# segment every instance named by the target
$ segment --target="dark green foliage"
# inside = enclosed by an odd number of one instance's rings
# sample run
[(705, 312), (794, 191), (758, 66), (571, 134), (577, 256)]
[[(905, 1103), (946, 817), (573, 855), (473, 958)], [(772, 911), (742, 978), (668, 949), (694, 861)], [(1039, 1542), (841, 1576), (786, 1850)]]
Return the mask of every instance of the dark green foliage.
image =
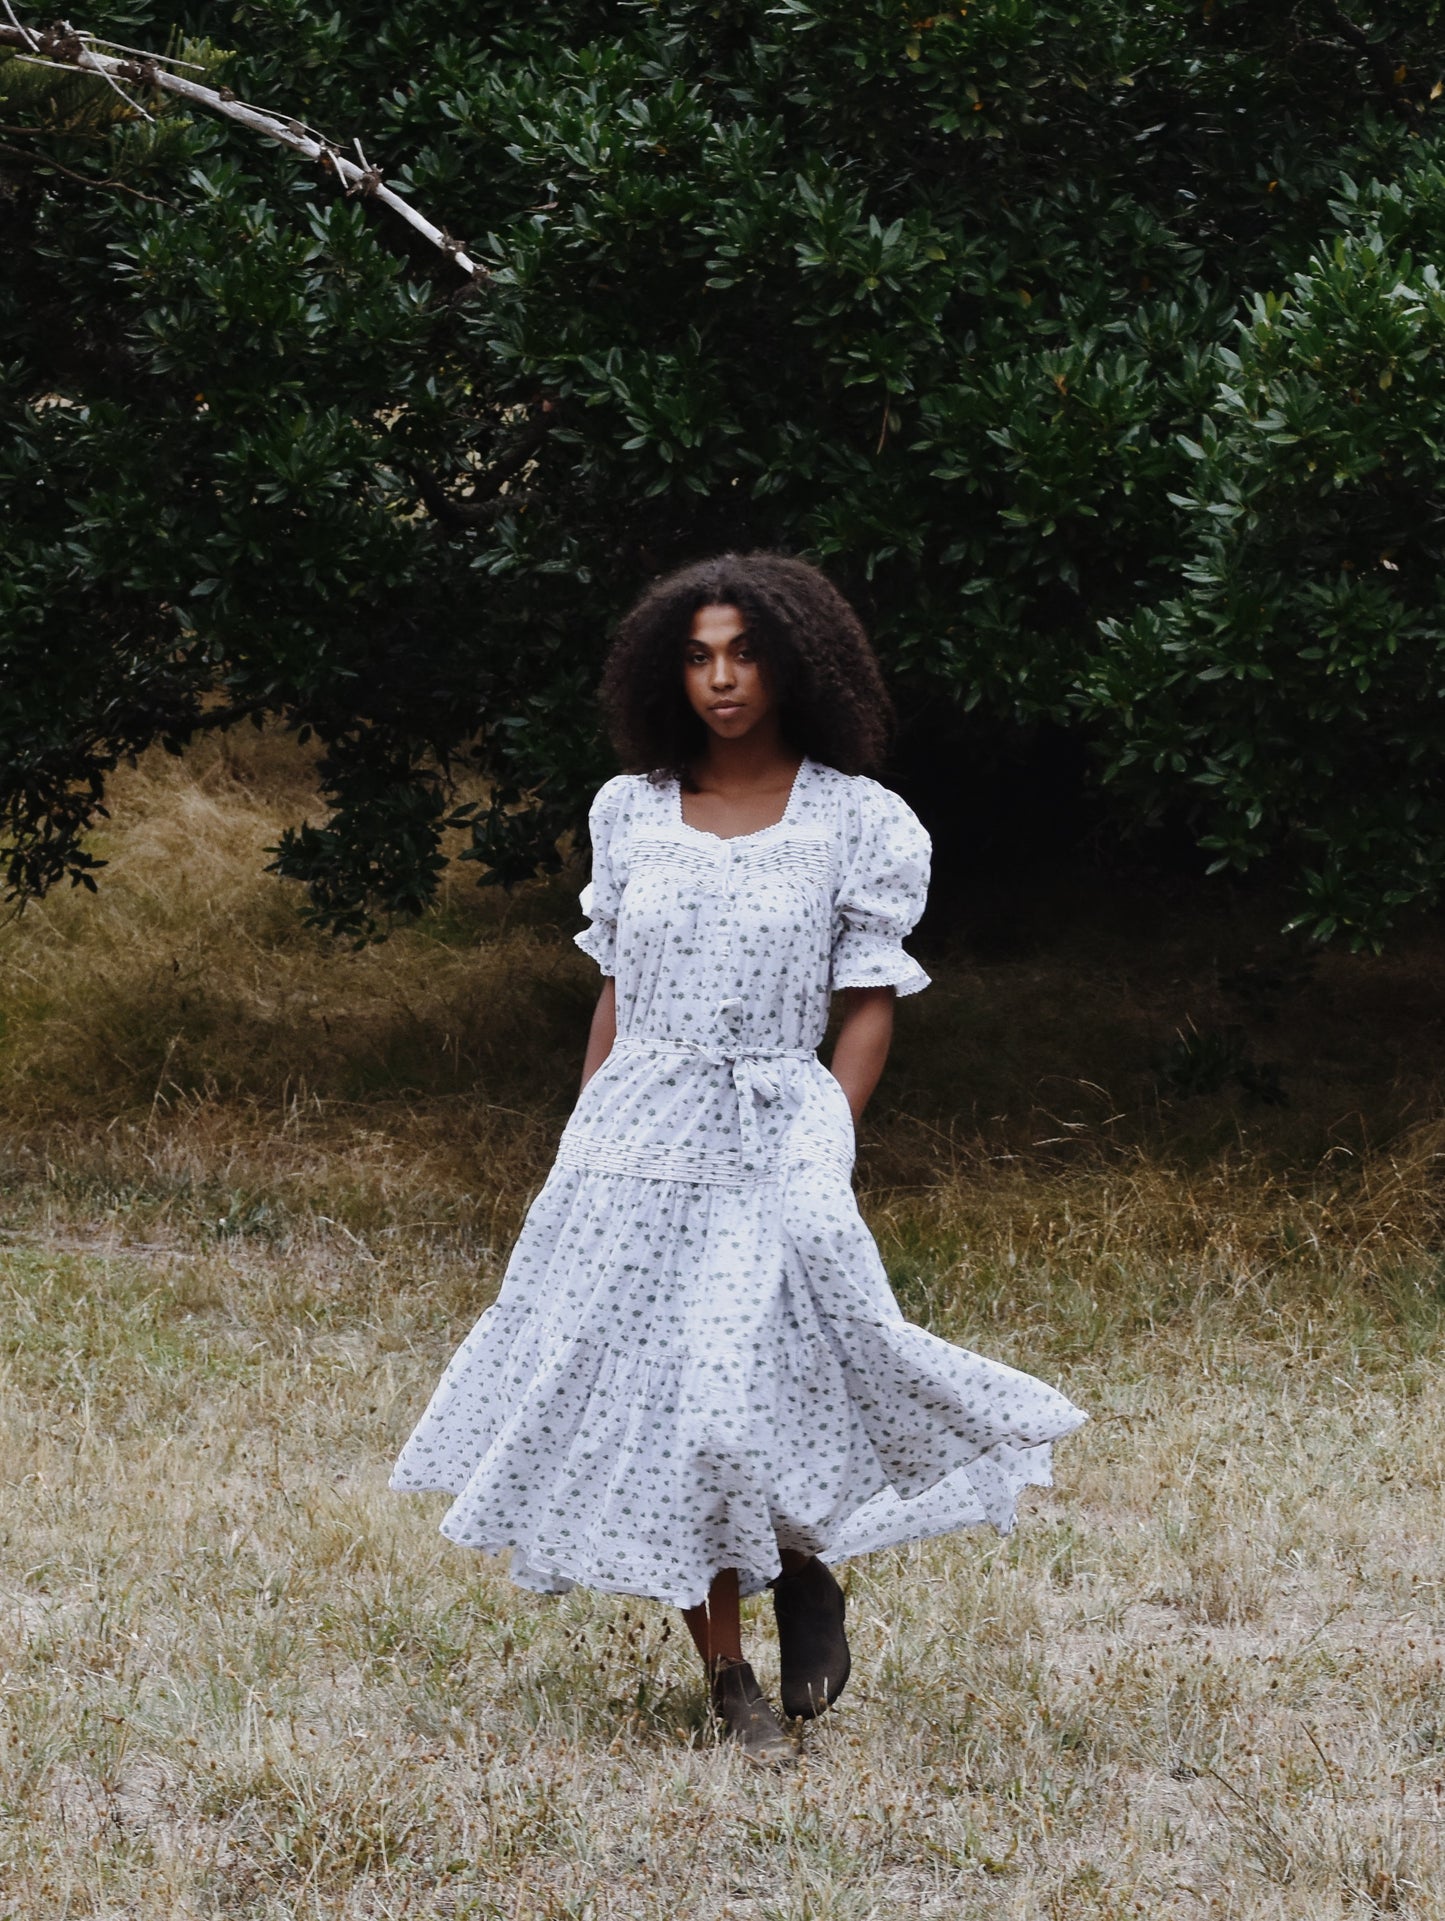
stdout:
[(1104, 626), (1110, 646), (1079, 690), (1081, 706), (1125, 721), (1115, 765), (1121, 779), (1154, 794), (1167, 768), (1203, 791), (1197, 814), (1217, 865), (1243, 867), (1283, 841), (1297, 847), (1304, 881), (1299, 920), (1322, 938), (1340, 929), (1372, 938), (1398, 910), (1437, 897), (1445, 848), (1441, 702), (1445, 695), (1445, 295), (1435, 269), (1410, 251), (1443, 229), (1445, 177), (1433, 163), (1363, 192), (1347, 180), (1337, 235), (1280, 294), (1256, 297), (1237, 345), (1218, 354), (1224, 378), (1200, 441), (1181, 442), (1195, 468), (1178, 500), (1192, 524), (1184, 573), (1187, 591)]
[(1179, 1030), (1160, 1058), (1158, 1069), (1159, 1086), (1176, 1097), (1217, 1094), (1234, 1085), (1252, 1099), (1272, 1106), (1287, 1104), (1278, 1063), (1253, 1059), (1243, 1027), (1235, 1025), (1200, 1030), (1191, 1020), (1186, 1029)]
[(0, 778), (20, 892), (89, 872), (82, 838), (117, 756), (246, 715), (279, 715), (323, 741), (332, 820), (287, 836), (277, 866), (309, 884), (320, 920), (355, 935), (428, 899), (458, 766), (490, 777), (493, 803), (469, 817), (475, 856), (504, 881), (546, 865), (607, 763), (591, 700), (609, 624), (655, 570), (725, 545), (769, 545), (820, 557), (872, 624), (908, 714), (964, 713), (1083, 729), (1128, 821), (1181, 813), (1221, 863), (1283, 855), (1304, 927), (1373, 941), (1401, 909), (1433, 899), (1445, 874), (1445, 804), (1432, 753), (1444, 680), (1436, 603), (1442, 302), (1427, 260), (1445, 195), (1433, 157), (1445, 31), (1437, 6), (986, 0), (932, 14), (879, 0), (733, 0), (456, 8), (422, 0), (333, 11), (292, 0), (204, 7), (137, 0), (97, 7), (79, 24), (137, 45), (208, 33), (201, 55), (238, 92), (348, 138), (491, 269), (476, 287), (380, 211), (236, 128), (164, 114), (154, 130), (119, 117), (87, 83), (0, 66), (8, 133), (0, 150), (0, 351), (15, 409), (0, 457)]

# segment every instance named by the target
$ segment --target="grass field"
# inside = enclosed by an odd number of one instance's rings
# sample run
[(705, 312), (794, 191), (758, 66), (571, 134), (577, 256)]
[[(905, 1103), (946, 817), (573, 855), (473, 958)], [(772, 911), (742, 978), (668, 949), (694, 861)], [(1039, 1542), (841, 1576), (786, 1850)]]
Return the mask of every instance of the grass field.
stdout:
[(459, 884), (426, 925), (357, 955), (310, 935), (256, 851), (306, 798), (305, 769), (267, 742), (191, 767), (147, 766), (121, 784), (101, 899), (58, 898), (0, 935), (4, 1510), (0, 1914), (11, 1917), (675, 1917), (861, 1921), (865, 1918), (1445, 1915), (1445, 1634), (1442, 1199), (1434, 952), (1425, 938), (1386, 964), (1331, 957), (1293, 986), (1247, 914), (1191, 927), (1187, 905), (1137, 947), (1103, 915), (1070, 931), (1067, 966), (1041, 943), (986, 961), (964, 948), (933, 955), (938, 987), (901, 1012), (898, 1055), (862, 1152), (859, 1191), (906, 1310), (943, 1333), (1052, 1378), (1093, 1413), (1010, 1539), (966, 1535), (860, 1561), (847, 1572), (857, 1678), (791, 1779), (756, 1778), (712, 1743), (691, 1647), (661, 1608), (581, 1593), (541, 1602), (434, 1532), (441, 1501), (388, 1495), (386, 1469), (454, 1342), (485, 1303), (572, 1092), (592, 982), (566, 944), (567, 888), (491, 902)]

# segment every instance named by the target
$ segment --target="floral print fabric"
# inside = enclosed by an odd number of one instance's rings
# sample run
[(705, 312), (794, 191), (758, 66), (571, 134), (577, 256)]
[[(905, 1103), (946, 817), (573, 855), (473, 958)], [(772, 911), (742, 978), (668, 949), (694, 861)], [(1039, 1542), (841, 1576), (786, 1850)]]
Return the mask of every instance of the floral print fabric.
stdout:
[(513, 1550), (513, 1579), (544, 1592), (579, 1584), (695, 1606), (720, 1568), (738, 1568), (744, 1593), (757, 1591), (779, 1571), (779, 1546), (821, 1553), (828, 1561), (982, 1521), (1008, 1529), (1020, 1487), (1050, 1481), (1049, 1444), (1085, 1418), (1064, 1396), (1030, 1376), (952, 1345), (903, 1320), (851, 1191), (852, 1121), (844, 1092), (816, 1056), (835, 989), (885, 985), (907, 995), (928, 982), (901, 944), (925, 903), (930, 849), (925, 831), (901, 799), (875, 782), (804, 760), (781, 821), (757, 833), (726, 840), (686, 824), (677, 783), (624, 775), (605, 784), (591, 808), (593, 866), (578, 943), (617, 984), (617, 1043), (576, 1102), (549, 1177), (529, 1210), (497, 1299), (458, 1349), (396, 1465), (392, 1487), (452, 1492), (442, 1532), (469, 1547)]

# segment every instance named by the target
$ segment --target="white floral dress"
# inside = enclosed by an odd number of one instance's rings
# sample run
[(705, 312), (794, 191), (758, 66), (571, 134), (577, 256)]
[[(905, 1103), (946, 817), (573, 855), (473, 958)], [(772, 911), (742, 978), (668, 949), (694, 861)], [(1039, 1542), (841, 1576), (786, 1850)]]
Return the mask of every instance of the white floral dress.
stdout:
[(830, 1561), (983, 1521), (1008, 1529), (1020, 1487), (1050, 1483), (1049, 1444), (1086, 1418), (1067, 1398), (1031, 1376), (948, 1343), (903, 1320), (852, 1194), (853, 1126), (843, 1089), (817, 1058), (833, 990), (887, 985), (912, 994), (929, 978), (900, 945), (925, 903), (930, 851), (927, 834), (902, 799), (875, 782), (805, 759), (778, 824), (728, 840), (686, 824), (677, 783), (627, 775), (607, 782), (590, 810), (594, 878), (581, 899), (592, 924), (576, 940), (617, 983), (617, 1040), (568, 1120), (553, 1169), (529, 1210), (497, 1297), (454, 1355), (392, 1475), (393, 1488), (452, 1492), (441, 1531), (477, 1550), (513, 1549), (512, 1579), (546, 1593), (577, 1584), (695, 1606), (719, 1569), (736, 1568), (748, 1593), (778, 1574), (780, 1544)]

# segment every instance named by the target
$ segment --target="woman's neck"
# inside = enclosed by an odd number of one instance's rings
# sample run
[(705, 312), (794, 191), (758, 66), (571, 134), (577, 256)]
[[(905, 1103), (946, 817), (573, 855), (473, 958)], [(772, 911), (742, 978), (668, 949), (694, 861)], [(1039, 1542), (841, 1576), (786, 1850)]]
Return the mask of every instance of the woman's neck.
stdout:
[(759, 789), (770, 790), (792, 783), (803, 758), (785, 744), (779, 727), (761, 724), (744, 737), (731, 740), (710, 736), (689, 768), (694, 790), (722, 793), (743, 793)]

